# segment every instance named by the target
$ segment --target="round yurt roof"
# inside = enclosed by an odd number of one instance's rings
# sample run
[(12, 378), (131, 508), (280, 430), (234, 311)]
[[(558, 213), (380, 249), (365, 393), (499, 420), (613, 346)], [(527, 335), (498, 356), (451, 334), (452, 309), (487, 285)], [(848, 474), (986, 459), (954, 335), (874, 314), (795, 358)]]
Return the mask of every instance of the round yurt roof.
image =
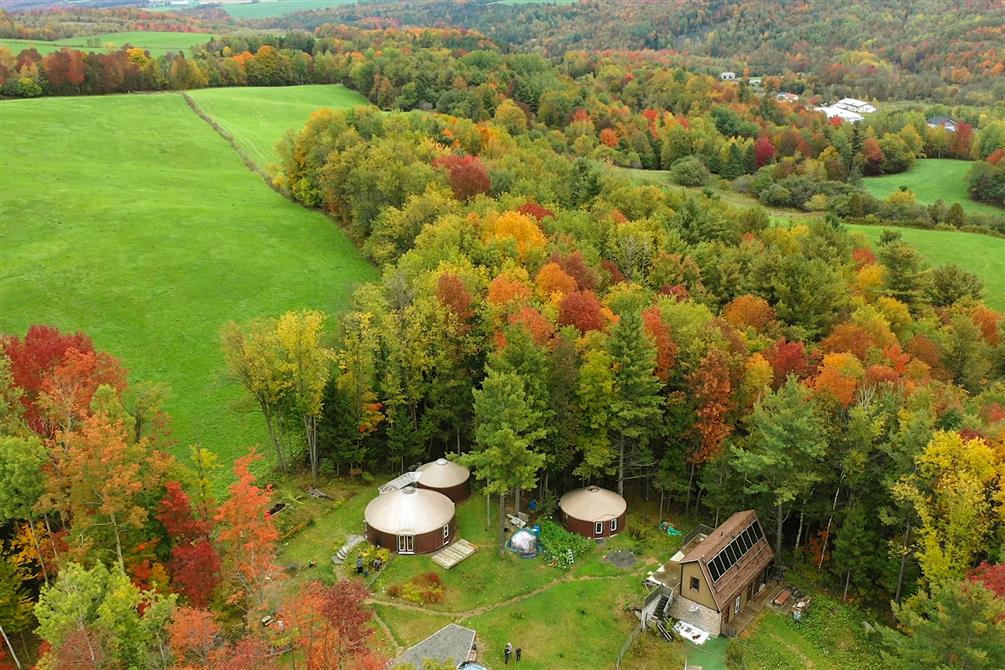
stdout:
[(612, 491), (595, 486), (588, 487), (571, 491), (562, 496), (559, 502), (560, 508), (568, 515), (579, 520), (595, 522), (602, 521), (619, 517), (626, 511), (627, 505), (623, 497)]
[(443, 458), (420, 466), (416, 470), (419, 476), (419, 482), (426, 487), (441, 489), (450, 488), (464, 483), (469, 479), (470, 473), (467, 468), (457, 463)]
[(435, 491), (408, 486), (379, 496), (367, 505), (364, 514), (367, 525), (381, 532), (397, 535), (418, 535), (440, 529), (453, 518), (455, 509), (454, 503), (446, 496)]

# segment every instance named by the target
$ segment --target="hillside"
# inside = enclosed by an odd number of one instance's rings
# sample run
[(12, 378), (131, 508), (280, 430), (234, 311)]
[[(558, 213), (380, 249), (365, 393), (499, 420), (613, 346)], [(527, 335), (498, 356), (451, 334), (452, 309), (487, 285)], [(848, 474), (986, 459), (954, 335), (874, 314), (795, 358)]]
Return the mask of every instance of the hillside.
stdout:
[(885, 199), (904, 185), (915, 194), (917, 202), (928, 205), (940, 200), (947, 206), (958, 202), (967, 213), (994, 215), (1005, 217), (1005, 210), (972, 200), (968, 195), (966, 177), (975, 164), (970, 161), (943, 159), (925, 159), (916, 161), (909, 171), (904, 173), (865, 178), (862, 183), (863, 187), (876, 198)]
[(266, 436), (260, 415), (235, 411), (233, 404), (243, 397), (240, 387), (224, 379), (218, 332), (224, 321), (311, 307), (336, 312), (345, 306), (355, 283), (376, 276), (345, 236), (321, 214), (300, 208), (266, 187), (211, 128), (190, 110), (178, 94), (43, 99), (2, 103), (0, 172), (3, 243), (0, 247), (0, 332), (21, 333), (33, 322), (90, 333), (96, 346), (120, 358), (134, 381), (161, 381), (170, 388), (166, 409), (174, 418), (174, 435), (182, 453), (194, 442), (218, 452), (226, 463)]

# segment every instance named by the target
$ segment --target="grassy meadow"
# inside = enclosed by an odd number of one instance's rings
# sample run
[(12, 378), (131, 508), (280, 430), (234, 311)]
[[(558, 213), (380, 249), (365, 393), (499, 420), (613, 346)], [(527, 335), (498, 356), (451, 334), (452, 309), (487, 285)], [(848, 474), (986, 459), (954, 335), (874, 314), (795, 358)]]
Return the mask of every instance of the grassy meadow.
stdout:
[(927, 205), (932, 204), (941, 199), (947, 207), (958, 202), (967, 214), (985, 214), (1005, 216), (1005, 210), (969, 199), (966, 175), (973, 166), (974, 162), (950, 159), (923, 159), (915, 161), (911, 169), (904, 173), (865, 178), (862, 183), (865, 190), (878, 199), (885, 199), (904, 185), (913, 192), (918, 203)]
[(34, 40), (0, 39), (0, 46), (7, 48), (16, 56), (21, 50), (34, 47), (43, 55), (68, 47), (84, 51), (101, 51), (106, 48), (117, 49), (127, 44), (146, 49), (155, 57), (171, 52), (185, 52), (192, 47), (208, 42), (214, 35), (205, 33), (139, 31), (71, 37), (54, 41)]
[(326, 107), (336, 108), (370, 104), (363, 96), (340, 85), (308, 85), (293, 87), (216, 88), (188, 91), (189, 95), (201, 109), (231, 135), (259, 166), (264, 168), (279, 161), (277, 145), (288, 129), (300, 130), (315, 110)]
[(262, 418), (239, 403), (244, 396), (242, 389), (226, 378), (217, 332), (224, 322), (312, 307), (335, 313), (346, 306), (355, 283), (377, 276), (342, 232), (320, 213), (299, 207), (268, 188), (176, 93), (36, 99), (0, 102), (0, 233), (0, 332), (23, 333), (30, 324), (42, 323), (90, 334), (98, 347), (122, 359), (133, 381), (163, 382), (170, 389), (165, 408), (172, 416), (180, 453), (186, 444), (197, 443), (218, 453), (225, 467), (250, 444), (259, 443), (269, 450)]
[[(931, 267), (953, 262), (976, 275), (983, 280), (985, 288), (985, 302), (994, 309), (1005, 312), (1005, 239), (965, 232), (929, 230), (908, 228), (896, 228), (902, 235), (904, 240), (918, 249)], [(849, 230), (863, 235), (874, 245), (885, 228), (879, 226), (847, 225)]]

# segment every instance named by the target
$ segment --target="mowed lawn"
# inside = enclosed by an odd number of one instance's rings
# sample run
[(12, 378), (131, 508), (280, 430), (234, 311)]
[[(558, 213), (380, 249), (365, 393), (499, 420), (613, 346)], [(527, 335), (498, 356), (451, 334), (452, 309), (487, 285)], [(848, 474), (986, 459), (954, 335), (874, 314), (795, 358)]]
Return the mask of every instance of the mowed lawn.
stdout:
[(21, 50), (34, 47), (43, 55), (68, 47), (84, 51), (102, 51), (107, 47), (117, 49), (127, 44), (146, 49), (155, 57), (171, 52), (185, 52), (193, 46), (204, 44), (213, 38), (213, 34), (203, 33), (144, 31), (125, 32), (73, 37), (55, 41), (33, 40), (0, 39), (0, 45), (9, 49), (16, 56)]
[[(953, 262), (983, 279), (985, 290), (985, 302), (990, 306), (1005, 313), (1005, 239), (965, 232), (929, 230), (896, 227), (892, 229), (902, 234), (904, 240), (918, 249), (931, 267)], [(861, 233), (874, 245), (885, 228), (879, 226), (847, 225), (850, 231)]]
[(292, 87), (265, 87), (223, 88), (194, 90), (188, 93), (200, 108), (236, 139), (238, 144), (263, 168), (279, 161), (277, 146), (287, 130), (298, 130), (304, 126), (312, 113), (321, 108), (338, 108), (370, 104), (363, 96), (340, 85), (307, 85)]
[(241, 388), (226, 378), (218, 333), (222, 323), (310, 307), (334, 314), (346, 307), (354, 284), (377, 276), (341, 231), (321, 214), (298, 207), (270, 189), (242, 163), (233, 150), (174, 93), (39, 99), (0, 102), (0, 332), (23, 333), (30, 324), (41, 323), (90, 334), (98, 347), (122, 359), (133, 381), (165, 382), (171, 391), (165, 407), (173, 417), (179, 454), (194, 442), (218, 452), (224, 465), (256, 442), (270, 455), (263, 422), (257, 413), (234, 406), (245, 396)]
[(924, 159), (916, 161), (908, 172), (863, 179), (862, 185), (873, 197), (884, 199), (904, 185), (915, 194), (918, 203), (929, 205), (941, 200), (948, 206), (958, 202), (966, 213), (999, 215), (1005, 217), (1005, 210), (971, 200), (967, 190), (967, 174), (973, 166), (974, 162), (950, 159)]

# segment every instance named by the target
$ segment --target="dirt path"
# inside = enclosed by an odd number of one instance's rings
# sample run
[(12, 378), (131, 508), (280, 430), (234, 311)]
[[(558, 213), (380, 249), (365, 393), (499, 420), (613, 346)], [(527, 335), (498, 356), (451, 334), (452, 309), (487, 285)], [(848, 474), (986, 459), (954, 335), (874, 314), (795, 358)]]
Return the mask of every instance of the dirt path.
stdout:
[(575, 577), (567, 573), (562, 576), (534, 590), (488, 605), (461, 611), (444, 611), (434, 610), (417, 605), (389, 599), (370, 597), (367, 602), (395, 608), (429, 614), (431, 613), (454, 617), (457, 621), (481, 615), (501, 607), (524, 601), (551, 589), (560, 584), (569, 583), (618, 579), (622, 575), (600, 576), (587, 576)]

